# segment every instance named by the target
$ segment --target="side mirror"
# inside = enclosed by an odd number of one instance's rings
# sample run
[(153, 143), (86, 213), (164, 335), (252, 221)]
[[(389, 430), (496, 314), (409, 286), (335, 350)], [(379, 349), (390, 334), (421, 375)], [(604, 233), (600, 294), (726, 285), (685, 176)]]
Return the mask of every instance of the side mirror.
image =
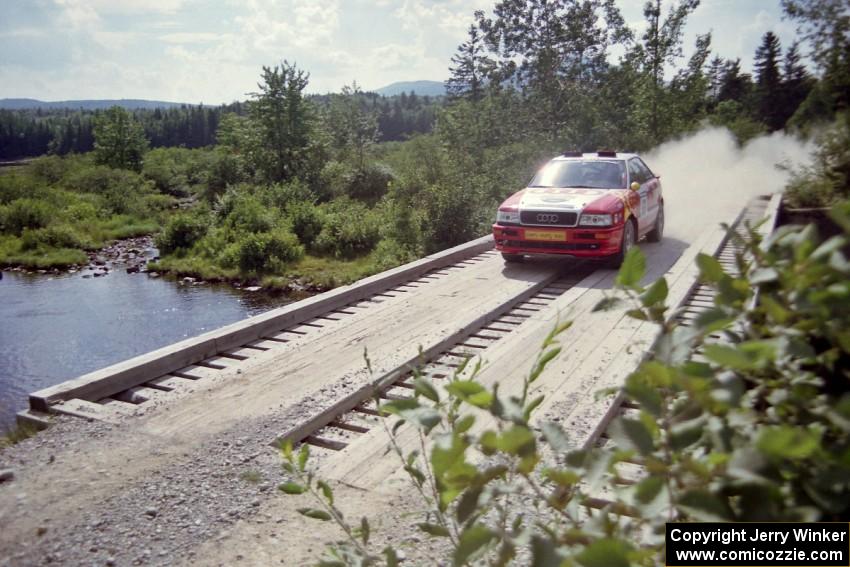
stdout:
[(637, 191), (639, 190), (641, 186), (640, 183), (639, 183), (635, 181), (631, 183), (630, 188), (633, 191)]

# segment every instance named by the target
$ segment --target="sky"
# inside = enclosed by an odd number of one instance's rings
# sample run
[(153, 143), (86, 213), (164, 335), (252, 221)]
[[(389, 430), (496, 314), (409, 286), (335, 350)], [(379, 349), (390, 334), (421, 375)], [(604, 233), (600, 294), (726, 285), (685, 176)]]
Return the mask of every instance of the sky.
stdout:
[[(398, 81), (447, 79), (452, 55), (464, 40), (475, 10), (491, 11), (494, 0), (0, 0), (0, 98), (33, 98), (45, 101), (130, 98), (192, 103), (218, 104), (247, 99), (256, 89), (262, 66), (272, 66), (285, 59), (310, 73), (309, 93), (335, 92), (355, 81), (365, 90), (376, 89)], [(753, 53), (765, 31), (773, 30), (786, 48), (795, 38), (795, 25), (783, 18), (779, 0), (704, 0), (690, 18), (685, 33), (686, 55), (697, 34), (713, 31), (713, 52), (725, 58), (741, 58), (744, 70), (750, 70)], [(638, 32), (642, 29), (642, 0), (618, 0), (626, 21)]]

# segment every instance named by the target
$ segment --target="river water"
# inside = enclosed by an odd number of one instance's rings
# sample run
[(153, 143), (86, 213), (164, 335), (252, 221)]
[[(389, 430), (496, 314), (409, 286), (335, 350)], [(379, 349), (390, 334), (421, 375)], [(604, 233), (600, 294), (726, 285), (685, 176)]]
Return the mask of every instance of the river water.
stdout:
[(260, 292), (244, 292), (228, 286), (184, 285), (170, 280), (150, 278), (144, 274), (128, 274), (119, 266), (108, 275), (96, 278), (83, 278), (80, 273), (51, 276), (3, 272), (0, 281), (0, 432), (14, 421), (14, 414), (27, 406), (28, 393), (181, 340), (257, 314), (292, 301), (284, 296), (272, 297)]

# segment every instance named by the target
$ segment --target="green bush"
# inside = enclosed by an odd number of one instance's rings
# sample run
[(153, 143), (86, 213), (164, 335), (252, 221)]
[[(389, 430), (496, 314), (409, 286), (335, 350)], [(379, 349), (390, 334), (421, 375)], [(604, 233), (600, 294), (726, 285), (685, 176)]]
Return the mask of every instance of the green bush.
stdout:
[(57, 214), (57, 210), (45, 201), (26, 198), (22, 198), (14, 201), (4, 208), (0, 222), (3, 231), (16, 235), (21, 235), (26, 228), (36, 229), (46, 227)]
[(827, 207), (850, 197), (850, 111), (841, 114), (832, 126), (820, 135), (812, 164), (795, 172), (785, 192), (785, 203), (792, 207)]
[(307, 247), (311, 247), (322, 230), (324, 222), (324, 216), (318, 207), (309, 202), (301, 201), (293, 204), (288, 207), (288, 218), (293, 231), (300, 241)]
[(25, 228), (21, 236), (21, 249), (25, 251), (30, 251), (47, 247), (58, 248), (86, 248), (90, 247), (90, 243), (82, 237), (72, 227), (65, 225), (54, 225), (49, 227), (35, 229)]
[(276, 225), (277, 212), (264, 205), (253, 195), (242, 194), (237, 197), (233, 197), (228, 204), (229, 209), (224, 220), (224, 225), (239, 233), (251, 233), (268, 232)]
[(313, 244), (317, 251), (337, 257), (351, 257), (371, 251), (377, 244), (380, 239), (380, 229), (377, 215), (361, 203), (345, 199), (339, 199), (329, 204), (327, 208), (323, 228)]
[(69, 175), (65, 183), (68, 188), (83, 193), (93, 193), (102, 197), (106, 208), (111, 214), (141, 214), (145, 212), (142, 197), (153, 192), (153, 184), (137, 173), (123, 169), (115, 169), (105, 166), (93, 166), (76, 171)]
[(395, 178), (392, 172), (387, 166), (380, 164), (368, 164), (363, 169), (352, 172), (346, 176), (345, 183), (345, 191), (347, 195), (353, 198), (368, 202), (374, 203), (386, 194), (390, 184)]
[(291, 207), (296, 206), (302, 203), (315, 203), (315, 196), (307, 184), (297, 179), (287, 182), (274, 184), (270, 186), (262, 192), (263, 200), (270, 206), (282, 211), (288, 211)]
[(277, 230), (273, 232), (256, 233), (244, 235), (238, 242), (238, 267), (242, 272), (261, 273), (277, 272), (283, 269), (285, 265), (303, 257), (304, 251), (296, 236), (284, 230)]
[(29, 170), (33, 176), (46, 183), (52, 185), (61, 181), (71, 168), (73, 160), (54, 155), (50, 156), (41, 157), (32, 161), (29, 165)]
[(467, 187), (459, 186), (435, 185), (427, 188), (422, 197), (424, 202), (423, 227), (426, 253), (431, 253), (464, 243), (482, 234), (483, 225), (477, 200), (474, 191)]
[(156, 239), (157, 247), (162, 255), (169, 254), (179, 250), (188, 250), (206, 234), (209, 227), (209, 220), (208, 215), (202, 214), (180, 213), (171, 218), (160, 235)]

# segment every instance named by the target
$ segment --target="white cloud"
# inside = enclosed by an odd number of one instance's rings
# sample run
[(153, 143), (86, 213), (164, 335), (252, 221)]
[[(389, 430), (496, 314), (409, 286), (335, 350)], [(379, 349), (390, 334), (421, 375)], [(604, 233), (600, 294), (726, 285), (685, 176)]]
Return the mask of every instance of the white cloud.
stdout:
[(222, 34), (206, 32), (175, 32), (177, 33), (166, 34), (158, 36), (159, 40), (169, 44), (193, 44), (206, 43), (220, 41), (229, 37)]

